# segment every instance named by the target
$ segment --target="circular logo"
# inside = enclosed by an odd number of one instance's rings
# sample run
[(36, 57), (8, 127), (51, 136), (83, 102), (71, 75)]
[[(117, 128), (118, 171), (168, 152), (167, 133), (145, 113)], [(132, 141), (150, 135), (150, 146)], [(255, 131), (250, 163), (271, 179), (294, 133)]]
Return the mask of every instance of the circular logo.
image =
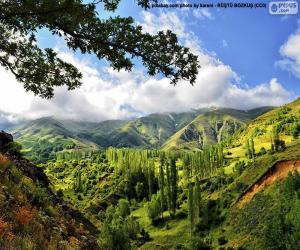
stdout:
[(272, 12), (276, 12), (278, 8), (277, 5), (278, 4), (273, 3), (271, 6), (271, 10)]

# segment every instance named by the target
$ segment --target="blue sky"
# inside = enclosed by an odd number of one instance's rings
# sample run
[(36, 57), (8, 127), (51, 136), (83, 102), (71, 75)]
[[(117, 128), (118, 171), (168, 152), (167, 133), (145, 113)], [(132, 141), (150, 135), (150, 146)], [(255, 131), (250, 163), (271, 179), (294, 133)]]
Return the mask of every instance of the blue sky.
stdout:
[[(193, 31), (202, 42), (204, 48), (211, 52), (215, 52), (218, 58), (223, 62), (231, 66), (242, 78), (243, 82), (251, 86), (255, 85), (262, 82), (266, 82), (271, 78), (276, 77), (284, 86), (293, 91), (296, 95), (300, 95), (300, 88), (299, 79), (292, 74), (281, 69), (275, 66), (275, 62), (283, 58), (279, 53), (279, 48), (287, 41), (288, 37), (298, 29), (298, 25), (299, 15), (274, 16), (269, 14), (268, 9), (231, 9), (208, 9), (212, 16), (211, 18), (202, 18), (198, 19), (192, 14), (192, 10), (172, 9), (150, 9), (148, 11), (153, 13), (174, 11), (181, 16), (189, 29)], [(118, 12), (121, 16), (131, 15), (139, 21), (141, 9), (137, 7), (128, 9), (128, 5), (133, 1), (123, 1)], [(225, 48), (223, 42), (224, 40), (227, 45)], [(186, 1), (192, 3), (198, 1)], [(267, 3), (269, 1), (261, 1)]]
[[(136, 5), (133, 0), (122, 0), (118, 10), (112, 15), (133, 16), (137, 23), (143, 26), (145, 32), (155, 33), (159, 30), (170, 29), (177, 34), (182, 44), (191, 48), (199, 56), (201, 67), (197, 82), (193, 88), (186, 83), (181, 83), (174, 87), (169, 85), (168, 79), (156, 77), (148, 77), (139, 62), (132, 72), (114, 72), (105, 61), (100, 61), (94, 56), (82, 55), (78, 52), (74, 54), (65, 47), (64, 41), (60, 38), (55, 38), (45, 30), (39, 31), (38, 42), (41, 47), (54, 47), (62, 58), (72, 63), (84, 73), (83, 85), (80, 89), (70, 92), (63, 88), (57, 89), (53, 100), (44, 100), (29, 93), (25, 93), (21, 85), (15, 81), (9, 73), (0, 70), (0, 75), (5, 81), (6, 93), (10, 91), (19, 97), (19, 103), (13, 103), (9, 100), (8, 95), (0, 92), (0, 111), (23, 115), (29, 118), (35, 118), (47, 115), (51, 115), (80, 120), (100, 120), (132, 117), (157, 112), (179, 112), (199, 107), (215, 105), (246, 109), (267, 105), (281, 105), (290, 101), (300, 95), (300, 40), (299, 15), (279, 16), (271, 16), (267, 9), (204, 9), (200, 10), (190, 9), (152, 9), (145, 11)], [(112, 14), (106, 12), (99, 6), (98, 10), (102, 19)], [(185, 1), (192, 3), (201, 1)]]

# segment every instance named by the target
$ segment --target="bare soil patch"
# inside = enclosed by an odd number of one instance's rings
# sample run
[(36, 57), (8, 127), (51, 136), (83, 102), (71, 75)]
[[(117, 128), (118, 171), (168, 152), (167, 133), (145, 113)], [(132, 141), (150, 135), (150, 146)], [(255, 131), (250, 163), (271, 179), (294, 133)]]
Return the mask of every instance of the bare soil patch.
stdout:
[(241, 207), (245, 204), (251, 201), (254, 196), (259, 192), (263, 190), (266, 187), (271, 185), (275, 182), (283, 179), (287, 177), (289, 172), (293, 172), (296, 171), (300, 172), (300, 160), (290, 160), (288, 161), (284, 161), (276, 163), (273, 167), (272, 167), (254, 184), (243, 194), (237, 203), (237, 207)]

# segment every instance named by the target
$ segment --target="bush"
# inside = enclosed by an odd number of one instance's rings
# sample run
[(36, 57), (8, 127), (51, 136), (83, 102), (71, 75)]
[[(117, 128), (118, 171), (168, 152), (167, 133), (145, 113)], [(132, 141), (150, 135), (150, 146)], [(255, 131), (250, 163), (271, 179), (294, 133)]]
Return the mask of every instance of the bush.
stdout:
[(16, 142), (10, 142), (9, 144), (8, 142), (7, 149), (7, 153), (11, 154), (12, 155), (21, 156), (22, 145)]
[(203, 242), (201, 238), (197, 237), (192, 237), (188, 245), (188, 249), (193, 250), (209, 250), (211, 249), (210, 246), (209, 246)]
[(120, 214), (123, 217), (121, 218), (126, 218), (129, 214), (130, 216), (130, 206), (128, 200), (124, 199), (120, 199), (118, 202), (118, 207)]
[(161, 207), (160, 200), (157, 195), (152, 195), (151, 200), (152, 201), (147, 202), (145, 206), (146, 211), (147, 215), (151, 221), (152, 223), (158, 218), (161, 213)]
[(264, 155), (268, 152), (266, 150), (263, 146), (261, 149), (260, 147), (260, 151), (258, 153), (259, 156)]

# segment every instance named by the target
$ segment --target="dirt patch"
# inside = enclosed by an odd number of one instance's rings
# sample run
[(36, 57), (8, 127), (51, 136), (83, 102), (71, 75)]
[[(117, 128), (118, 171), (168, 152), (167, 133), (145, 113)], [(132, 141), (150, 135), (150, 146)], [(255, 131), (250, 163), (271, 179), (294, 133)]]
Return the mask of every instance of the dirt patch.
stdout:
[(289, 172), (293, 172), (297, 170), (299, 173), (300, 171), (300, 160), (295, 160), (297, 161), (284, 161), (276, 163), (273, 167), (272, 167), (254, 184), (244, 193), (237, 203), (237, 206), (240, 207), (249, 202), (250, 202), (255, 195), (266, 187), (272, 184), (277, 181), (281, 180), (287, 177)]

